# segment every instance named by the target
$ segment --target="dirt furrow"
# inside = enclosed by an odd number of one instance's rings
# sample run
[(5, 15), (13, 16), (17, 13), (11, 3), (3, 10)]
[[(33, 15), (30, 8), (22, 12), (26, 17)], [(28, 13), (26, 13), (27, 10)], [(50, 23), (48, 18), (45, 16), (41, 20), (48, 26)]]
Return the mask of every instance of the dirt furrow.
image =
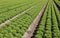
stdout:
[(46, 3), (41, 10), (37, 16), (29, 27), (22, 37), (23, 38), (31, 38), (33, 36), (34, 30), (35, 30), (37, 26), (39, 21), (40, 21), (45, 9), (47, 5), (47, 3)]

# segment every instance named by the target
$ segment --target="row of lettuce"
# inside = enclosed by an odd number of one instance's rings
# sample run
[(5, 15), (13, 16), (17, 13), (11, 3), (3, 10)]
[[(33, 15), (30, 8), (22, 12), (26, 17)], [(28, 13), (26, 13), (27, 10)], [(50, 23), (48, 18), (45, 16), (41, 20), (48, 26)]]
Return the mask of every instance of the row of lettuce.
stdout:
[(57, 8), (55, 4), (52, 0), (50, 0), (44, 13), (41, 20), (39, 25), (37, 29), (35, 30), (37, 30), (36, 33), (33, 38), (60, 38), (60, 23), (59, 25), (60, 21), (60, 16)]
[(0, 38), (22, 38), (23, 35), (27, 30), (29, 26), (33, 21), (40, 11), (45, 4), (46, 4), (47, 0), (42, 0), (44, 1), (39, 1), (41, 2), (36, 5), (35, 6), (35, 7), (23, 14), (24, 15), (19, 16), (7, 24), (2, 27), (0, 27)]
[(54, 0), (59, 6), (60, 6), (60, 0)]
[[(24, 11), (32, 7), (36, 4), (40, 2), (42, 0), (35, 2), (36, 1), (32, 2), (28, 2), (16, 5), (16, 6), (9, 7), (10, 8), (7, 7), (5, 7), (9, 9), (8, 10), (3, 8), (3, 10), (1, 9), (0, 11), (3, 11), (1, 12), (0, 13), (0, 24), (13, 17), (17, 15), (18, 14), (20, 14)], [(6, 1), (8, 0), (4, 0)]]
[(0, 0), (0, 12), (11, 10), (11, 9), (19, 7), (24, 5), (25, 3), (25, 5), (28, 4), (34, 3), (36, 2), (34, 1), (39, 2), (35, 0), (30, 1), (32, 0)]

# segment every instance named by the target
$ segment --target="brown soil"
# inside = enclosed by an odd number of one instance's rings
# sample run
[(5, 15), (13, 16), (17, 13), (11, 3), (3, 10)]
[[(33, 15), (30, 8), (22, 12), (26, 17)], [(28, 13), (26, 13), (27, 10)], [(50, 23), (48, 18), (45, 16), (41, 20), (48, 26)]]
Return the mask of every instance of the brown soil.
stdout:
[(37, 16), (34, 20), (32, 24), (30, 25), (28, 29), (24, 34), (22, 37), (23, 38), (31, 38), (31, 36), (33, 36), (34, 31), (36, 28), (38, 24), (38, 23), (40, 20), (42, 16), (47, 5), (48, 4), (45, 4), (38, 15)]
[(14, 19), (18, 17), (19, 16), (20, 16), (28, 11), (34, 7), (35, 6), (31, 6), (31, 7), (19, 14), (18, 14), (10, 19), (6, 20), (4, 23), (0, 24), (0, 28), (1, 27), (10, 22)]

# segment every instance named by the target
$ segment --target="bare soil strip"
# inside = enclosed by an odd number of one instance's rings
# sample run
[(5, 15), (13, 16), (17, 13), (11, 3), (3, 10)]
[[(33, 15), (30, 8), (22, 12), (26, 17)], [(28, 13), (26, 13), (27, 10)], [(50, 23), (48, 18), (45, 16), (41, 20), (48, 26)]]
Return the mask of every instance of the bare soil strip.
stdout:
[(46, 4), (45, 4), (37, 16), (34, 20), (32, 24), (30, 25), (28, 29), (24, 34), (22, 37), (23, 38), (31, 38), (33, 35), (34, 31), (36, 28), (39, 22), (40, 21), (45, 9), (48, 3)]
[[(18, 14), (10, 19), (6, 20), (4, 23), (0, 24), (0, 28), (1, 27), (10, 22), (14, 19), (18, 17), (19, 16), (20, 16), (25, 13), (29, 11), (30, 10), (35, 7), (35, 5), (28, 8), (28, 9), (19, 14)], [(38, 5), (37, 3), (36, 5)]]

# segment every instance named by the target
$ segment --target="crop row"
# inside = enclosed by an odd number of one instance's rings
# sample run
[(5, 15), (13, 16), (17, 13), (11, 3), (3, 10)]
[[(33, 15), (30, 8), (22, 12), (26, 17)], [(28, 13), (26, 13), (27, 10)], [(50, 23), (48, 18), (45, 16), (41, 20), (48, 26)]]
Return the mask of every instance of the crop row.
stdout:
[(55, 13), (53, 6), (52, 7), (52, 30), (53, 32), (52, 33), (54, 38), (60, 38), (60, 35), (58, 25), (57, 19)]
[[(13, 10), (13, 9), (19, 8), (26, 5), (29, 5), (29, 4), (35, 4), (36, 2), (32, 1), (32, 2), (24, 2), (24, 3), (23, 2), (21, 3), (21, 2), (16, 3), (11, 5), (10, 4), (6, 4), (7, 6), (6, 6), (3, 4), (3, 5), (0, 5), (0, 13), (7, 12), (7, 11)], [(3, 7), (3, 5), (5, 6)], [(10, 2), (10, 3), (12, 3)], [(6, 1), (6, 0), (5, 0)], [(38, 1), (37, 2), (38, 2)]]
[(37, 4), (39, 5), (37, 5), (32, 9), (28, 11), (24, 14), (20, 16), (19, 16), (7, 24), (2, 27), (0, 27), (0, 38), (21, 38), (28, 28), (29, 26), (38, 14), (43, 6), (44, 6), (45, 3), (46, 5), (47, 0), (44, 0), (39, 3)]
[(58, 5), (60, 6), (60, 0), (54, 0), (57, 4)]
[(56, 16), (58, 23), (59, 26), (58, 26), (60, 30), (60, 15), (58, 10), (55, 4), (53, 3), (54, 4), (54, 8)]
[[(29, 0), (29, 3), (28, 0), (23, 0), (25, 1), (21, 0), (3, 0), (1, 1), (0, 2), (0, 8), (5, 8), (14, 6), (18, 4), (30, 3), (35, 2), (37, 0), (33, 0), (31, 1)], [(9, 2), (8, 3), (8, 1), (9, 1)], [(38, 2), (39, 1), (37, 1), (37, 2)]]
[(55, 4), (54, 4), (52, 0), (50, 1), (49, 2), (45, 11), (43, 15), (39, 25), (37, 26), (40, 26), (36, 29), (36, 33), (33, 38), (60, 38), (60, 34), (59, 25), (60, 22), (57, 20), (60, 20), (58, 11)]

